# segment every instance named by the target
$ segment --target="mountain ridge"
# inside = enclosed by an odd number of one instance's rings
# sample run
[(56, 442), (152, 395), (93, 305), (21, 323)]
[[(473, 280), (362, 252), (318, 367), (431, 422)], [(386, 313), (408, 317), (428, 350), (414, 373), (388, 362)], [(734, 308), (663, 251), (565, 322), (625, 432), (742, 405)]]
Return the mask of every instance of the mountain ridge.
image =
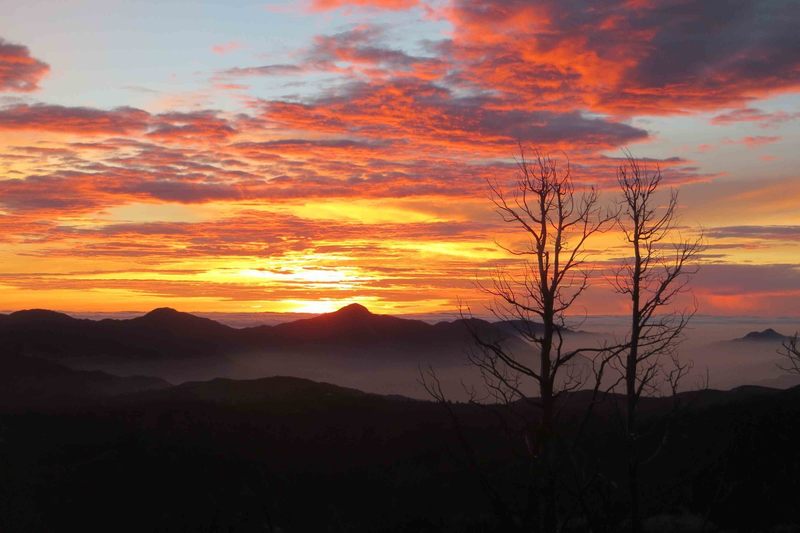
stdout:
[(78, 401), (95, 400), (114, 396), (170, 388), (172, 384), (162, 379), (143, 375), (119, 376), (96, 370), (80, 370), (72, 369), (52, 361), (37, 358), (4, 354), (0, 359), (0, 407), (27, 406), (63, 406)]
[[(519, 342), (518, 326), (511, 322), (489, 322), (478, 318), (459, 319), (431, 324), (424, 321), (373, 313), (361, 304), (353, 303), (333, 312), (273, 325), (263, 325), (235, 328), (210, 319), (166, 307), (157, 308), (135, 318), (94, 320), (74, 317), (67, 314), (43, 309), (23, 310), (0, 316), (0, 334), (9, 348), (17, 353), (48, 358), (78, 357), (165, 358), (214, 357), (250, 350), (320, 349), (338, 347), (356, 352), (378, 349), (417, 349), (436, 350), (463, 344), (471, 339), (472, 334), (484, 335), (494, 341)], [(532, 331), (541, 327), (531, 322)]]

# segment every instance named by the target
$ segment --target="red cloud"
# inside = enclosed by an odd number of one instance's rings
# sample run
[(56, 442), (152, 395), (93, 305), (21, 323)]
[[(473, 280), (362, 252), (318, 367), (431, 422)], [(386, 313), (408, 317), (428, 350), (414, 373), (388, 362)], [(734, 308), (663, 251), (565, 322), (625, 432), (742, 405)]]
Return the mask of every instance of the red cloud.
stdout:
[(800, 225), (749, 225), (747, 226), (731, 226), (715, 227), (710, 229), (705, 232), (707, 236), (714, 238), (737, 238), (794, 242), (800, 241)]
[(402, 75), (425, 79), (437, 79), (446, 74), (447, 62), (437, 57), (415, 56), (398, 49), (388, 47), (381, 42), (386, 36), (383, 27), (367, 24), (361, 24), (352, 29), (331, 35), (319, 35), (315, 37), (312, 45), (304, 54), (300, 64), (270, 64), (258, 66), (228, 68), (218, 73), (214, 79), (255, 76), (282, 76), (317, 71), (332, 72), (345, 75), (364, 74), (371, 78), (390, 78)]
[(749, 148), (753, 148), (772, 143), (782, 140), (780, 136), (747, 136), (741, 139), (726, 139), (725, 144), (743, 144)]
[(749, 147), (755, 147), (780, 141), (782, 137), (778, 136), (747, 136), (741, 140)]
[(0, 38), (0, 91), (29, 92), (39, 89), (38, 83), (49, 71), (50, 67), (45, 63), (32, 57), (27, 47), (9, 43)]
[[(566, 8), (556, 0), (533, 2), (525, 0), (455, 0), (443, 11), (453, 26), (452, 39), (422, 43), (431, 54), (422, 57), (380, 42), (388, 39), (381, 27), (364, 24), (338, 34), (318, 36), (300, 65), (272, 65), (229, 70), (227, 75), (265, 75), (322, 70), (338, 73), (351, 79), (390, 80), (400, 77), (428, 81), (461, 94), (490, 94), (509, 109), (529, 109), (565, 112), (581, 110), (618, 115), (681, 113), (739, 105), (754, 98), (800, 87), (800, 57), (790, 51), (800, 48), (800, 34), (793, 29), (800, 24), (800, 13), (784, 4), (744, 0), (733, 10), (722, 0), (649, 0), (640, 2), (575, 0)], [(388, 2), (317, 0), (314, 6), (328, 9), (345, 5), (407, 7), (417, 2)]]
[(312, 0), (310, 7), (312, 11), (324, 11), (331, 10), (343, 7), (367, 7), (390, 10), (405, 10), (420, 4), (420, 0)]
[(260, 76), (278, 76), (294, 74), (303, 72), (302, 68), (296, 65), (288, 64), (272, 64), (252, 67), (236, 67), (224, 70), (216, 77), (237, 77)]
[(237, 131), (226, 120), (217, 116), (213, 111), (200, 111), (188, 113), (175, 112), (159, 114), (154, 119), (154, 125), (152, 130), (148, 132), (148, 136), (163, 140), (172, 140), (176, 142), (199, 141), (223, 141), (234, 135)]
[(504, 100), (490, 97), (458, 97), (443, 87), (411, 79), (351, 84), (339, 94), (321, 98), (308, 103), (268, 102), (263, 118), (294, 129), (366, 136), (382, 139), (403, 138), (413, 142), (475, 152), (496, 153), (498, 147), (506, 156), (509, 147), (519, 141), (538, 145), (595, 147), (614, 146), (647, 138), (647, 132), (628, 125), (584, 116), (577, 112), (538, 111), (509, 107)]
[(711, 123), (717, 125), (723, 125), (742, 122), (753, 122), (758, 123), (763, 127), (768, 127), (800, 118), (800, 113), (788, 113), (784, 111), (774, 112), (767, 112), (754, 108), (741, 108), (717, 115), (711, 119)]
[(225, 140), (236, 133), (234, 127), (226, 120), (217, 116), (214, 111), (180, 112), (172, 112), (152, 115), (143, 110), (127, 107), (119, 107), (111, 110), (83, 107), (70, 107), (42, 104), (20, 104), (0, 109), (0, 129), (13, 130), (33, 130), (75, 134), (103, 134), (122, 135), (146, 132), (149, 137), (176, 142), (211, 141)]
[[(407, 38), (391, 41), (391, 29), (366, 24), (316, 39), (294, 57), (298, 64), (275, 64), (224, 70), (219, 77), (287, 75), (323, 71), (326, 89), (290, 100), (250, 101), (249, 115), (232, 116), (212, 111), (150, 113), (127, 107), (108, 110), (40, 104), (0, 107), (0, 129), (45, 132), (34, 146), (7, 146), (0, 154), (1, 167), (9, 179), (0, 180), (0, 240), (24, 243), (44, 261), (50, 256), (132, 258), (153, 264), (175, 259), (232, 256), (254, 258), (297, 252), (348, 254), (356, 262), (374, 265), (398, 264), (390, 279), (373, 281), (359, 293), (402, 300), (421, 282), (437, 291), (460, 283), (466, 287), (473, 272), (489, 266), (479, 258), (439, 261), (418, 272), (419, 257), (386, 246), (394, 240), (487, 241), (502, 225), (474, 207), (485, 193), (485, 179), (513, 179), (516, 141), (570, 154), (576, 179), (601, 185), (613, 184), (618, 160), (598, 154), (602, 150), (647, 139), (649, 134), (621, 117), (639, 113), (665, 114), (744, 105), (751, 98), (798, 87), (798, 13), (773, 4), (743, 0), (732, 10), (721, 0), (571, 0), (567, 7), (555, 0), (453, 0), (445, 12), (453, 26), (450, 40), (410, 44)], [(399, 220), (397, 224), (324, 222), (287, 215), (288, 205), (335, 199), (378, 199), (459, 207), (458, 217), (470, 217), (473, 222), (414, 222)], [(169, 294), (206, 291), (222, 298), (264, 299), (263, 287), (199, 284), (172, 285), (164, 281), (82, 279), (67, 273), (62, 280), (32, 276), (26, 279), (31, 288), (109, 286)], [(224, 207), (201, 210), (212, 219), (191, 223), (104, 223), (122, 215), (101, 211), (119, 205), (161, 202), (188, 204), (223, 202)], [(32, 90), (48, 68), (17, 45), (1, 45), (5, 55), (24, 58), (25, 67), (0, 70), (0, 90)], [(768, 113), (744, 107), (714, 117), (716, 125), (745, 121), (772, 125), (798, 117), (796, 113)], [(317, 11), (346, 6), (403, 9), (423, 4), (416, 1), (315, 0)], [(699, 170), (686, 160), (660, 161), (669, 185), (698, 179)], [(753, 146), (779, 140), (773, 136), (752, 136), (737, 141)], [(310, 295), (308, 287), (286, 285), (279, 295)], [(796, 228), (763, 230), (791, 238)], [(275, 212), (247, 212), (256, 203), (260, 209), (275, 203)], [(726, 228), (727, 233), (754, 234), (762, 230)], [(66, 142), (60, 133), (81, 136), (81, 142)], [(730, 278), (743, 279), (750, 271), (731, 271)], [(787, 276), (783, 285), (797, 284), (797, 275)]]
[(373, 77), (395, 77), (411, 73), (416, 77), (424, 79), (438, 78), (445, 74), (447, 63), (440, 58), (413, 56), (401, 50), (385, 46), (380, 41), (386, 37), (383, 28), (374, 25), (362, 24), (351, 30), (331, 35), (322, 35), (315, 38), (314, 43), (307, 55), (306, 60), (309, 68), (332, 71), (348, 71), (338, 66), (340, 62), (348, 63), (358, 71)]
[(212, 46), (211, 48), (213, 52), (219, 55), (223, 55), (229, 53), (242, 47), (241, 43), (234, 41), (229, 41), (229, 42), (217, 44)]
[(101, 134), (124, 134), (144, 130), (147, 125), (150, 115), (146, 112), (138, 109), (127, 107), (120, 107), (109, 111), (85, 107), (67, 107), (58, 105), (36, 104), (32, 105), (22, 104), (0, 109), (0, 129), (14, 130), (19, 129), (72, 133)]
[(644, 113), (663, 114), (730, 106), (756, 97), (800, 87), (800, 56), (793, 51), (800, 49), (800, 11), (789, 4), (744, 0), (733, 9), (725, 0), (650, 0), (634, 3), (627, 0), (610, 0), (599, 3), (588, 0), (571, 1), (568, 7), (555, 0), (545, 0), (533, 3), (523, 0), (456, 0), (448, 13), (455, 30), (449, 48), (461, 65), (460, 79), (479, 86), (505, 91), (532, 104), (538, 102), (564, 104), (625, 114)]

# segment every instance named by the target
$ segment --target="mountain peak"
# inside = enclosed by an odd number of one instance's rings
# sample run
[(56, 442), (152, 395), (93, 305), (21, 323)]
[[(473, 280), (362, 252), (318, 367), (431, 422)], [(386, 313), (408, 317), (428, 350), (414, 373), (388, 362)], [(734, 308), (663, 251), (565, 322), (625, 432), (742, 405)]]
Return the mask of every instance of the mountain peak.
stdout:
[(360, 304), (356, 303), (352, 303), (337, 310), (333, 314), (341, 316), (367, 316), (372, 314), (366, 307)]
[(210, 320), (188, 313), (179, 311), (169, 307), (160, 307), (153, 310), (138, 318), (146, 322), (166, 324), (171, 324), (211, 322)]
[(146, 317), (159, 318), (171, 317), (184, 314), (180, 312), (173, 308), (167, 307), (160, 307), (152, 310), (144, 315), (142, 315)]
[(62, 321), (67, 320), (72, 320), (72, 317), (66, 314), (55, 311), (44, 309), (29, 309), (27, 310), (22, 310), (11, 313), (11, 314), (7, 316), (13, 319), (34, 320), (50, 320), (48, 321), (58, 320)]
[(753, 331), (746, 334), (742, 339), (743, 340), (773, 341), (774, 340), (783, 340), (787, 338), (786, 336), (778, 332), (772, 328), (768, 328), (761, 331)]
[(161, 329), (168, 329), (172, 328), (178, 330), (203, 328), (205, 331), (214, 330), (229, 330), (229, 327), (207, 318), (184, 312), (168, 307), (160, 307), (152, 310), (146, 314), (132, 320), (136, 322)]

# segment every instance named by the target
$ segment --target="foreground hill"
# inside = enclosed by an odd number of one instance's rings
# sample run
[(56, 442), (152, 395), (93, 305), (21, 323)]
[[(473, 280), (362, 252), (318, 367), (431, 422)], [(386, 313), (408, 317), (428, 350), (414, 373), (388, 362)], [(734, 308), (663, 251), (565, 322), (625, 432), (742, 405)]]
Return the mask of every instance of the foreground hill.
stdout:
[[(381, 396), (303, 379), (278, 377), (243, 381), (219, 379), (118, 396), (92, 404), (61, 405), (59, 409), (12, 411), (0, 404), (0, 465), (4, 481), (0, 488), (0, 531), (195, 531), (509, 532), (524, 531), (525, 488), (529, 477), (523, 436), (509, 430), (512, 415), (466, 404), (452, 404), (449, 412), (436, 403)], [(679, 509), (682, 516), (705, 517), (707, 530), (775, 531), (800, 521), (795, 499), (800, 487), (800, 457), (797, 452), (800, 388), (784, 391), (745, 387), (734, 391), (707, 391), (683, 397), (689, 409), (671, 422), (672, 431), (661, 452), (643, 467), (644, 511), (649, 520), (662, 520)], [(582, 454), (590, 451), (599, 468), (589, 505), (603, 506), (606, 531), (622, 531), (625, 457), (614, 430), (615, 409), (602, 409), (596, 423), (589, 426)], [(670, 418), (669, 399), (651, 399), (643, 423), (642, 446), (658, 449), (661, 425)], [(586, 399), (585, 392), (568, 399), (573, 408)], [(501, 513), (492, 504), (492, 494), (505, 504)], [(668, 531), (689, 531), (669, 526)]]
[(29, 407), (33, 406), (53, 408), (112, 396), (166, 388), (171, 385), (167, 382), (157, 378), (142, 376), (121, 377), (98, 371), (87, 371), (73, 370), (53, 362), (32, 357), (6, 355), (0, 356), (0, 407)]
[(153, 392), (149, 392), (130, 397), (129, 400), (135, 402), (168, 402), (211, 404), (228, 406), (265, 408), (276, 404), (282, 408), (295, 411), (334, 404), (351, 403), (373, 399), (391, 398), (362, 392), (358, 390), (296, 377), (277, 376), (248, 380), (236, 380), (220, 378), (202, 382), (190, 382)]

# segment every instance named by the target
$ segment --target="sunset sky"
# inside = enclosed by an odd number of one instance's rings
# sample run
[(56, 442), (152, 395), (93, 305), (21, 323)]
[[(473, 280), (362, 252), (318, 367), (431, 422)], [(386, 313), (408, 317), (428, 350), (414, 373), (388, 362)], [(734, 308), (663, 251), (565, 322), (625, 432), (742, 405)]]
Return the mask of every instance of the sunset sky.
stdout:
[[(577, 181), (599, 187), (604, 203), (615, 201), (614, 172), (624, 148), (662, 168), (667, 186), (680, 188), (682, 234), (704, 231), (707, 247), (692, 288), (702, 314), (800, 316), (800, 12), (796, 0), (488, 0), (338, 0), (190, 2), (97, 0), (25, 2), (0, 1), (0, 311), (39, 307), (73, 311), (145, 310), (166, 305), (188, 311), (264, 311), (325, 312), (355, 300), (380, 313), (424, 313), (453, 310), (460, 301), (479, 307), (482, 296), (473, 283), (512, 260), (494, 244), (520, 238), (519, 232), (500, 221), (488, 199), (487, 179), (513, 179), (517, 143), (570, 159)], [(601, 276), (581, 305), (588, 314), (624, 313), (625, 301), (611, 295)], [(591, 243), (593, 265), (599, 274), (626, 254), (616, 231)]]

